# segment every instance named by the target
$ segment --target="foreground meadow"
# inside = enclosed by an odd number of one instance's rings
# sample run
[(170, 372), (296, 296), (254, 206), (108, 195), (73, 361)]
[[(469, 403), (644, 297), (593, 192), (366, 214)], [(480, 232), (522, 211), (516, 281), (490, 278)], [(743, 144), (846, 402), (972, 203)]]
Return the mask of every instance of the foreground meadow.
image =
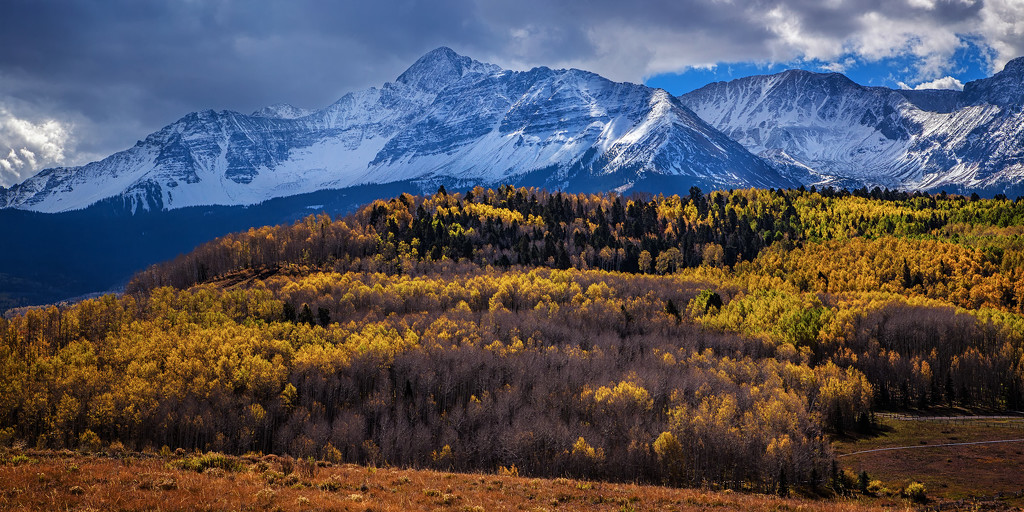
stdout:
[(74, 510), (83, 511), (187, 510), (372, 511), (571, 511), (705, 510), (738, 511), (865, 511), (909, 508), (911, 501), (903, 499), (875, 500), (781, 498), (777, 496), (566, 479), (527, 478), (509, 474), (471, 474), (296, 461), (281, 457), (161, 456), (154, 454), (85, 455), (68, 452), (32, 452), (12, 465), (10, 453), (6, 465), (0, 466), (0, 509), (34, 511)]

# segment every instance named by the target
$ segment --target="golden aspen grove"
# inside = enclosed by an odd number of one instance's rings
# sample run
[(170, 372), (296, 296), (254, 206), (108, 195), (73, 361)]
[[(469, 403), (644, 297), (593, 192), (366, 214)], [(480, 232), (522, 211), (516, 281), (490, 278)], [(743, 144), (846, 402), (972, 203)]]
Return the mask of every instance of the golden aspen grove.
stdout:
[(872, 433), (876, 412), (951, 407), (990, 411), (1018, 410), (1024, 405), (1024, 202), (1005, 199), (870, 190), (734, 190), (676, 196), (573, 194), (505, 186), (376, 201), (343, 218), (313, 215), (298, 222), (224, 236), (136, 275), (124, 293), (58, 306), (20, 310), (0, 321), (0, 443), (58, 449), (117, 443), (132, 450), (211, 451), (237, 455), (259, 453), (350, 463), (469, 472), (514, 471), (518, 474), (780, 493), (789, 488), (844, 490), (853, 484), (841, 475), (832, 438)]

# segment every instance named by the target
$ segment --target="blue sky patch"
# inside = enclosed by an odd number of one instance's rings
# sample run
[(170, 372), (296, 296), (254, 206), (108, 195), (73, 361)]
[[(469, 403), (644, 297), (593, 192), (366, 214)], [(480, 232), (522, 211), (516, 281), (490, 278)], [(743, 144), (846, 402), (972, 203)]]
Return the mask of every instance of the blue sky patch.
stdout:
[(724, 62), (710, 69), (692, 68), (681, 73), (665, 73), (652, 76), (644, 80), (645, 85), (664, 89), (674, 95), (681, 95), (713, 82), (728, 81), (749, 76), (772, 74), (791, 69), (799, 69), (824, 73), (835, 71), (840, 72), (858, 84), (898, 89), (900, 81), (912, 88), (917, 85), (932, 79), (951, 76), (963, 83), (990, 76), (988, 65), (989, 57), (986, 49), (969, 39), (954, 55), (945, 73), (922, 80), (914, 57), (905, 55), (869, 62), (850, 53), (832, 63), (816, 60), (800, 60), (782, 63)]

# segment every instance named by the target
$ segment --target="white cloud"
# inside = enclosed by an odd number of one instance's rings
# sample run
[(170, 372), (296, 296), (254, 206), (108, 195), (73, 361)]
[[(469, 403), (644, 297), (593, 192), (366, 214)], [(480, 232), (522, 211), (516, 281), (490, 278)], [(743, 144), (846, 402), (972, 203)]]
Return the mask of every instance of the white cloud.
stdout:
[(779, 61), (785, 61), (795, 56), (807, 59), (832, 60), (838, 57), (844, 53), (844, 40), (814, 30), (813, 26), (798, 12), (783, 5), (778, 5), (765, 14), (766, 28), (776, 35), (776, 40), (769, 42), (773, 53), (772, 57)]
[(0, 155), (6, 150), (7, 156), (0, 159), (0, 186), (9, 186), (30, 177), (43, 168), (63, 164), (66, 153), (73, 149), (71, 145), (72, 141), (70, 126), (57, 120), (49, 119), (34, 122), (17, 116), (5, 107), (0, 104)]
[(28, 149), (23, 147), (19, 151), (19, 152), (26, 162), (28, 167), (33, 169), (37, 167), (36, 157), (34, 153)]
[(831, 62), (827, 64), (820, 66), (821, 70), (838, 73), (842, 73), (857, 63), (853, 58), (847, 58), (841, 61)]
[[(762, 2), (716, 7), (729, 9), (731, 19), (715, 19), (702, 29), (690, 21), (666, 15), (664, 19), (632, 18), (619, 13), (614, 24), (595, 24), (588, 34), (594, 51), (576, 56), (570, 63), (622, 80), (634, 80), (659, 73), (706, 67), (715, 63), (821, 61), (825, 71), (844, 72), (858, 62), (871, 63), (891, 58), (910, 58), (911, 69), (902, 75), (910, 83), (933, 81), (957, 72), (962, 64), (955, 58), (970, 42), (993, 51), (991, 71), (997, 71), (1010, 59), (1024, 54), (1024, 0), (905, 0), (882, 2), (854, 0), (842, 2), (772, 2), (767, 10)], [(713, 0), (693, 0), (694, 5), (711, 4)], [(530, 61), (531, 52), (523, 52), (521, 61)], [(541, 30), (534, 24), (530, 31)]]
[(15, 150), (11, 149), (5, 161), (9, 163), (13, 167), (20, 167), (25, 164), (19, 159)]
[(914, 87), (915, 90), (932, 89), (945, 89), (962, 91), (964, 86), (961, 81), (951, 76), (947, 76), (920, 84)]
[(985, 5), (981, 12), (981, 22), (978, 28), (978, 33), (992, 49), (995, 55), (991, 62), (991, 71), (1001, 70), (1007, 61), (1024, 54), (1024, 2), (1017, 0), (985, 0)]
[[(683, 0), (669, 8), (659, 2), (660, 10), (645, 2), (618, 4), (596, 0), (589, 9), (575, 8), (544, 9), (549, 0), (519, 0), (524, 10), (536, 7), (542, 13), (533, 18), (511, 20), (508, 11), (481, 11), (488, 27), (500, 27), (508, 37), (494, 42), (500, 46), (475, 58), (491, 57), (498, 64), (519, 68), (538, 65), (582, 67), (617, 80), (637, 81), (662, 72), (677, 72), (736, 62), (776, 63), (813, 62), (825, 71), (844, 72), (860, 62), (868, 64), (891, 58), (910, 59), (910, 69), (898, 77), (911, 83), (935, 80), (959, 71), (958, 53), (970, 42), (995, 53), (993, 72), (1007, 60), (1024, 52), (1024, 0), (854, 0), (810, 2), (793, 0), (741, 2), (718, 0)], [(562, 48), (565, 52), (551, 52), (550, 48)]]

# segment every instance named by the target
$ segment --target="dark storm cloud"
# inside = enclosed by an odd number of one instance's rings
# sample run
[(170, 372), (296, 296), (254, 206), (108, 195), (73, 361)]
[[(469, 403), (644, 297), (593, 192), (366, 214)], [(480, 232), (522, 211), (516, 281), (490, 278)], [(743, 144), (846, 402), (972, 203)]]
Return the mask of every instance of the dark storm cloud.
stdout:
[[(248, 111), (276, 102), (289, 102), (306, 107), (322, 107), (348, 91), (392, 80), (419, 55), (435, 46), (465, 40), (487, 47), (490, 32), (482, 24), (470, 22), (476, 9), (471, 2), (453, 1), (435, 5), (422, 2), (384, 5), (372, 2), (262, 2), (258, 1), (174, 2), (109, 1), (97, 2), (50, 2), (10, 0), (0, 8), (0, 102), (0, 123), (19, 121), (40, 124), (56, 119), (75, 135), (63, 139), (69, 148), (63, 160), (39, 161), (40, 165), (79, 163), (130, 146), (135, 140), (191, 111), (208, 108)], [(0, 131), (0, 160), (12, 149), (32, 148), (32, 141)], [(30, 174), (25, 158), (20, 173), (10, 172), (0, 161), (0, 185), (9, 184)]]
[[(255, 106), (267, 101), (293, 100), (313, 105), (333, 100), (341, 92), (390, 79), (400, 63), (424, 51), (424, 40), (442, 40), (444, 34), (473, 39), (477, 36), (460, 26), (458, 18), (420, 7), (373, 10), (356, 3), (316, 8), (296, 2), (116, 2), (74, 3), (70, 5), (15, 1), (5, 6), (5, 15), (0, 27), (0, 73), (18, 78), (14, 91), (3, 91), (28, 100), (43, 87), (48, 95), (61, 97), (91, 117), (120, 115), (107, 110), (103, 100), (108, 90), (127, 92), (137, 88), (140, 101), (153, 102), (145, 115), (164, 119), (168, 110), (190, 107)], [(414, 19), (424, 24), (413, 32), (408, 30)]]
[[(912, 53), (920, 60), (923, 79), (940, 78), (943, 59), (960, 40), (953, 34), (992, 31), (1000, 59), (1020, 48), (1024, 14), (1015, 0), (964, 1), (956, 0), (704, 0), (625, 2), (618, 0), (564, 1), (542, 0), (491, 1), (481, 0), (320, 2), (309, 0), (274, 2), (266, 0), (96, 1), (59, 2), (32, 0), (6, 0), (0, 10), (0, 124), (0, 160), (13, 148), (36, 152), (44, 124), (53, 121), (67, 129), (63, 159), (40, 159), (38, 165), (75, 164), (119, 150), (191, 111), (208, 108), (249, 111), (281, 101), (309, 108), (326, 106), (346, 92), (394, 80), (416, 57), (442, 44), (475, 58), (518, 69), (537, 65), (583, 67), (618, 80), (639, 81), (650, 74), (724, 62), (783, 61), (806, 58), (828, 61), (849, 54), (870, 60), (892, 53)], [(0, 185), (13, 181), (0, 163)]]

